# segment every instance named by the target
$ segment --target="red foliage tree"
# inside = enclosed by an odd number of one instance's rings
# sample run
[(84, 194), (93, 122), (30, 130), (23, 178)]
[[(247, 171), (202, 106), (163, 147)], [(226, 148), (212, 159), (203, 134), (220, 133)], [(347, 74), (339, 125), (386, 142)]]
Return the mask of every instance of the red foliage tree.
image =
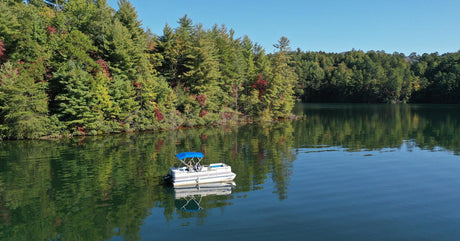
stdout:
[(108, 63), (102, 59), (99, 59), (95, 61), (102, 69), (106, 76), (109, 77), (110, 77), (110, 71), (109, 73)]
[(233, 94), (232, 92), (232, 97), (237, 97), (238, 95), (239, 86), (241, 86), (241, 83), (238, 87), (238, 85), (233, 85), (232, 88)]
[(53, 26), (49, 25), (51, 26), (47, 26), (46, 29), (49, 34), (56, 34), (57, 33), (57, 29)]
[(77, 127), (77, 128), (81, 135), (86, 135), (86, 132), (85, 132), (83, 127)]
[(142, 84), (138, 82), (135, 82), (133, 83), (137, 90), (140, 90), (142, 88)]
[(200, 111), (200, 117), (202, 117), (206, 115), (207, 113), (207, 111), (203, 109)]
[(254, 88), (258, 90), (259, 92), (259, 99), (261, 99), (263, 94), (267, 93), (266, 92), (268, 82), (262, 79), (262, 74), (258, 75), (258, 80), (251, 86)]
[(202, 94), (199, 95), (195, 97), (197, 98), (195, 98), (203, 109), (204, 105), (205, 107), (206, 101), (206, 95)]
[(163, 116), (161, 112), (157, 109), (155, 111), (155, 116), (157, 120), (158, 121), (162, 121), (163, 120)]
[(2, 40), (1, 38), (0, 41), (0, 60), (6, 60), (6, 52), (5, 45)]

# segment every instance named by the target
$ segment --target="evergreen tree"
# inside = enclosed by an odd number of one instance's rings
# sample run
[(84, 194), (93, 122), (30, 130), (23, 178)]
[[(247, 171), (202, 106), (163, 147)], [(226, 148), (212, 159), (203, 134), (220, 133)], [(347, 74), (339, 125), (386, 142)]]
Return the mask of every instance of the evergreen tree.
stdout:
[(48, 135), (57, 130), (53, 119), (48, 115), (47, 96), (45, 92), (46, 87), (46, 83), (42, 82), (35, 82), (26, 72), (19, 68), (15, 68), (9, 61), (0, 67), (0, 139), (10, 138), (19, 139), (28, 139), (37, 138)]
[[(197, 95), (197, 108), (201, 107), (200, 116), (203, 117), (209, 113), (214, 112), (220, 112), (227, 103), (225, 103), (226, 94), (224, 93), (220, 84), (222, 76), (219, 70), (219, 66), (217, 49), (213, 41), (208, 34), (198, 27), (196, 41), (195, 45), (191, 54), (194, 61), (190, 72), (188, 73), (189, 79), (188, 83), (192, 86), (191, 93)], [(203, 114), (205, 110), (207, 114)]]
[(134, 59), (139, 54), (136, 54), (135, 45), (130, 37), (129, 30), (124, 27), (120, 21), (115, 18), (113, 23), (110, 27), (109, 33), (104, 40), (103, 46), (101, 50), (103, 57), (108, 62), (110, 71), (113, 75), (123, 75), (129, 78), (135, 76)]
[(0, 56), (0, 64), (7, 61), (9, 55), (14, 51), (18, 41), (15, 37), (19, 35), (20, 27), (19, 21), (15, 12), (15, 8), (11, 6), (4, 2), (0, 2), (0, 39), (1, 43)]
[(135, 118), (136, 112), (139, 109), (138, 104), (135, 99), (135, 91), (134, 86), (126, 78), (121, 75), (114, 77), (112, 84), (110, 86), (109, 91), (110, 99), (113, 104), (109, 112), (111, 118), (114, 122), (114, 131), (127, 130), (131, 130)]
[(57, 95), (55, 99), (58, 105), (58, 110), (57, 115), (61, 121), (65, 123), (67, 127), (74, 131), (78, 130), (83, 134), (99, 129), (103, 122), (103, 114), (101, 109), (96, 106), (98, 99), (93, 97), (98, 87), (94, 86), (96, 82), (91, 75), (87, 72), (76, 62), (69, 60), (66, 65), (63, 66), (56, 72), (55, 77), (60, 83), (63, 88), (62, 92)]
[(273, 72), (271, 78), (271, 79), (268, 83), (267, 94), (264, 99), (268, 103), (270, 114), (272, 118), (284, 118), (290, 116), (294, 105), (294, 86), (297, 82), (298, 78), (294, 70), (294, 68), (289, 65), (290, 57), (288, 54), (289, 46), (289, 40), (284, 36), (273, 46), (280, 50), (273, 56), (272, 65)]
[(158, 45), (156, 49), (156, 53), (161, 56), (161, 64), (157, 68), (161, 75), (165, 77), (166, 80), (170, 83), (173, 88), (178, 84), (174, 80), (176, 75), (177, 67), (177, 50), (175, 42), (175, 34), (173, 29), (167, 24), (166, 24), (163, 30), (163, 34), (158, 40)]
[(138, 16), (136, 11), (129, 1), (125, 0), (118, 0), (118, 4), (119, 8), (114, 17), (119, 20), (122, 25), (126, 27), (130, 33), (130, 37), (134, 43), (139, 44), (138, 48), (142, 49), (145, 48), (145, 38), (146, 34), (141, 27), (141, 23), (138, 19)]
[(233, 109), (237, 109), (237, 102), (238, 92), (240, 91), (244, 78), (244, 70), (245, 66), (242, 46), (239, 40), (234, 39), (234, 31), (232, 30), (227, 31), (225, 26), (218, 28), (216, 24), (212, 29), (210, 33), (213, 37), (218, 53), (219, 70), (220, 74), (219, 82), (219, 86), (222, 90), (223, 94), (220, 98), (223, 105), (232, 107)]

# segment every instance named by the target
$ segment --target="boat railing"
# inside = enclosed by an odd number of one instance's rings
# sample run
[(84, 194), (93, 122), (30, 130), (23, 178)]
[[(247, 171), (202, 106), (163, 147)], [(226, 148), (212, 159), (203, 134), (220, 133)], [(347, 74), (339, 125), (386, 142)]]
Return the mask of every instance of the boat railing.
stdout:
[(224, 167), (224, 164), (212, 164), (211, 163), (210, 168), (215, 168)]

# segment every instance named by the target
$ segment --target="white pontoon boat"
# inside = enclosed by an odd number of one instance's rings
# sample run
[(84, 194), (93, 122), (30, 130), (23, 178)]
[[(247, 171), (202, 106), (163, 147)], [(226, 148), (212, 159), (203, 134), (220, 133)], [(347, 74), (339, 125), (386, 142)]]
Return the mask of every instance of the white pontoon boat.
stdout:
[(175, 155), (184, 166), (180, 167), (171, 167), (168, 174), (165, 178), (170, 180), (174, 186), (190, 185), (206, 183), (221, 182), (228, 182), (233, 180), (237, 175), (231, 171), (231, 167), (229, 165), (222, 163), (215, 163), (208, 165), (203, 165), (202, 167), (200, 163), (205, 155), (199, 152), (183, 152)]

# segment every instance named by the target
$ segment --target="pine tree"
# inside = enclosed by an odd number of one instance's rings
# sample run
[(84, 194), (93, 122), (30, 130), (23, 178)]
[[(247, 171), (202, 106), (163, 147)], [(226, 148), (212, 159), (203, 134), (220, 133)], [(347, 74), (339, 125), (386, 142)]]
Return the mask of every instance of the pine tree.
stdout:
[(47, 96), (45, 92), (46, 87), (46, 83), (42, 82), (35, 82), (26, 72), (14, 67), (8, 62), (0, 67), (0, 139), (10, 138), (15, 139), (35, 139), (49, 134), (53, 131), (56, 131), (56, 127), (52, 120), (48, 115)]
[(110, 99), (113, 103), (112, 107), (109, 112), (111, 119), (115, 121), (115, 129), (123, 128), (125, 130), (131, 130), (135, 118), (136, 113), (139, 109), (138, 104), (135, 99), (135, 91), (134, 87), (128, 79), (121, 75), (119, 75), (114, 77), (112, 84), (110, 86), (109, 91)]
[(171, 86), (182, 86), (190, 88), (191, 86), (188, 80), (188, 77), (193, 69), (194, 65), (193, 44), (192, 33), (193, 35), (193, 27), (192, 20), (186, 15), (178, 20), (179, 26), (180, 27), (175, 30), (174, 47), (176, 49), (173, 53), (173, 58), (176, 58), (177, 65), (173, 74), (171, 82)]
[(284, 36), (273, 46), (280, 50), (273, 56), (272, 64), (273, 72), (267, 90), (267, 94), (264, 99), (268, 103), (269, 109), (272, 118), (284, 118), (290, 116), (295, 103), (294, 96), (294, 86), (297, 82), (298, 78), (292, 66), (289, 66), (290, 58), (287, 52), (289, 49), (289, 40)]
[(96, 82), (91, 75), (87, 72), (76, 62), (69, 60), (66, 65), (63, 66), (56, 72), (55, 77), (60, 83), (63, 89), (56, 97), (55, 100), (58, 106), (58, 110), (57, 115), (61, 121), (65, 123), (68, 128), (74, 130), (78, 129), (81, 133), (89, 133), (89, 131), (97, 131), (103, 123), (103, 114), (101, 108), (97, 108), (98, 99), (94, 97), (97, 87), (94, 86)]
[(64, 12), (67, 19), (66, 23), (67, 29), (69, 32), (74, 30), (78, 30), (84, 33), (89, 34), (94, 23), (93, 22), (97, 12), (97, 6), (94, 1), (80, 0), (70, 0), (72, 1), (67, 1), (63, 4), (62, 11)]
[(176, 48), (175, 38), (175, 34), (173, 29), (167, 24), (166, 24), (163, 30), (163, 36), (159, 37), (158, 41), (158, 45), (156, 49), (156, 53), (161, 56), (161, 64), (157, 68), (160, 74), (165, 77), (166, 81), (168, 81), (173, 88), (178, 84), (174, 81), (177, 73), (177, 69), (178, 65), (177, 60), (178, 52), (178, 48)]
[(221, 76), (219, 82), (220, 87), (225, 94), (222, 97), (222, 101), (224, 105), (237, 109), (237, 96), (243, 81), (243, 74), (245, 66), (240, 40), (234, 39), (234, 30), (227, 30), (225, 26), (218, 28), (216, 24), (210, 32), (213, 36), (218, 53), (219, 69)]
[(4, 2), (0, 2), (0, 37), (1, 45), (0, 64), (7, 61), (10, 54), (13, 53), (17, 44), (17, 39), (16, 39), (19, 34), (20, 30), (20, 26), (19, 21), (13, 7), (9, 6)]
[[(188, 83), (191, 87), (191, 93), (197, 95), (197, 101), (198, 103), (197, 108), (201, 108), (200, 113), (200, 117), (205, 117), (215, 121), (218, 117), (212, 117), (208, 114), (221, 112), (223, 106), (225, 106), (225, 99), (226, 95), (222, 90), (219, 81), (221, 78), (221, 74), (219, 70), (219, 66), (217, 49), (214, 42), (207, 33), (198, 26), (196, 30), (195, 44), (191, 53), (193, 61), (191, 69), (188, 73), (189, 79)], [(205, 102), (201, 102), (199, 98), (206, 98)]]
[(141, 23), (138, 19), (138, 16), (136, 11), (129, 1), (125, 0), (118, 0), (118, 4), (119, 8), (114, 17), (119, 20), (122, 25), (127, 28), (130, 34), (130, 38), (132, 39), (134, 43), (139, 44), (140, 49), (145, 48), (145, 39), (146, 35), (145, 31), (141, 27)]

